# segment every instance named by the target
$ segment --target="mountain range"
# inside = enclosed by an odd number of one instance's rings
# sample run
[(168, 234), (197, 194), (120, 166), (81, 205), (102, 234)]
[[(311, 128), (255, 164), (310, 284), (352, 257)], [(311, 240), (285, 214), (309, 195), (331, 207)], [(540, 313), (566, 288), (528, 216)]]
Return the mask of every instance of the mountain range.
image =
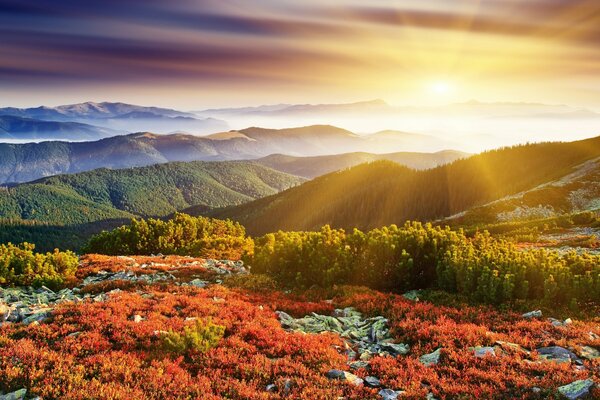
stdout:
[[(212, 118), (201, 118), (193, 114), (165, 108), (140, 106), (122, 103), (101, 102), (101, 103), (87, 102), (83, 103), (53, 107), (18, 108), (12, 107), (0, 108), (0, 116), (10, 116), (47, 122), (63, 123), (74, 122), (92, 125), (98, 129), (105, 128), (126, 132), (151, 131), (158, 133), (167, 133), (180, 130), (184, 130), (197, 134), (206, 134), (228, 129), (227, 122)], [(43, 139), (56, 139), (80, 140), (91, 139), (84, 135), (78, 136), (79, 131), (76, 126), (65, 125), (63, 131), (69, 129), (70, 137), (66, 138), (61, 136), (47, 136)], [(31, 139), (23, 134), (23, 139)], [(111, 136), (122, 133), (117, 132)]]
[[(353, 152), (405, 151), (417, 146), (409, 145), (414, 141), (420, 142), (414, 135), (390, 131), (364, 136), (331, 126), (311, 126), (281, 130), (254, 128), (224, 132), (203, 137), (183, 134), (161, 135), (150, 133), (140, 133), (111, 137), (97, 141), (72, 143), (64, 142), (50, 142), (19, 144), (0, 143), (0, 183), (23, 182), (57, 174), (81, 172), (99, 168), (129, 168), (173, 161), (210, 161), (256, 159), (275, 154), (285, 154), (297, 157), (304, 157)], [(456, 152), (437, 156), (438, 160), (448, 159), (453, 160), (465, 154)], [(425, 136), (423, 142), (439, 149), (445, 145)], [(413, 159), (411, 166), (419, 167), (417, 159), (424, 159), (431, 156), (406, 156), (399, 159)], [(426, 167), (438, 165), (438, 161), (422, 164)], [(392, 160), (396, 156), (384, 157)], [(346, 165), (354, 165), (359, 162), (354, 162)]]

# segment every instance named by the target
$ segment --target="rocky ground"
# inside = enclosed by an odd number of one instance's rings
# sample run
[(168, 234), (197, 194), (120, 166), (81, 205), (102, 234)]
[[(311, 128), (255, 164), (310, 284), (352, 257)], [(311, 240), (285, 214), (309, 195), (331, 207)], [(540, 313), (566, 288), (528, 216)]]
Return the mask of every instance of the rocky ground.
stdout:
[[(340, 288), (334, 293), (312, 293), (302, 296), (261, 287), (241, 262), (158, 256), (154, 257), (84, 257), (75, 282), (68, 288), (55, 291), (48, 288), (0, 288), (0, 391), (0, 400), (32, 398), (136, 398), (347, 399), (558, 398), (579, 399), (600, 396), (596, 383), (600, 381), (600, 319), (583, 320), (548, 318), (537, 310), (522, 315), (483, 307), (440, 307), (421, 300), (419, 291), (399, 296), (354, 288)], [(158, 350), (157, 332), (180, 330), (193, 320), (208, 318), (224, 326), (226, 334), (217, 347), (204, 354), (192, 353), (176, 358)]]

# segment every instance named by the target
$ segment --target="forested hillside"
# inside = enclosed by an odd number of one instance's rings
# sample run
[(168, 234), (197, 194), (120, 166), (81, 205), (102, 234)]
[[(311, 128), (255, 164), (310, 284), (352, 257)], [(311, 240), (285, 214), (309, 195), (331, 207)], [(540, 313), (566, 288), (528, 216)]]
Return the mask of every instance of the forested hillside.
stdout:
[(389, 160), (408, 167), (416, 169), (424, 169), (433, 168), (468, 156), (470, 154), (457, 151), (449, 150), (432, 153), (402, 152), (395, 153), (379, 154), (360, 152), (310, 157), (297, 157), (280, 154), (276, 154), (259, 159), (257, 162), (277, 170), (311, 179), (322, 175), (351, 167), (359, 164), (381, 160)]
[(431, 220), (446, 217), (505, 196), (526, 190), (569, 174), (578, 165), (600, 155), (600, 137), (576, 142), (530, 144), (490, 151), (429, 170), (417, 171), (384, 161), (361, 165), (345, 171), (329, 174), (279, 194), (237, 207), (219, 211), (214, 214), (219, 217), (229, 217), (241, 222), (253, 235), (280, 230), (313, 230), (327, 223), (337, 227), (368, 229), (394, 223), (402, 223), (408, 219)]
[(56, 176), (0, 190), (0, 214), (5, 218), (32, 220), (69, 225), (116, 218), (126, 218), (134, 216), (164, 216), (193, 205), (203, 205), (212, 208), (238, 204), (277, 192), (300, 183), (303, 179), (276, 171), (269, 168), (251, 163), (237, 162), (193, 162), (189, 163), (172, 163), (122, 170), (101, 169), (78, 174)]

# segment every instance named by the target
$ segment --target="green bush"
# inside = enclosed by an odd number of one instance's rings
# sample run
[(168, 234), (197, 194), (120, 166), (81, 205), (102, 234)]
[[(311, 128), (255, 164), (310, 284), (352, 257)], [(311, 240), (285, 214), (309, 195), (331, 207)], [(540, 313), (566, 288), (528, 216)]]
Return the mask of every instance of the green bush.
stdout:
[(270, 276), (262, 274), (245, 274), (241, 275), (233, 274), (226, 277), (223, 283), (224, 286), (232, 288), (240, 288), (258, 292), (265, 291), (277, 290), (277, 282)]
[(185, 214), (177, 213), (172, 219), (166, 221), (158, 219), (133, 219), (130, 225), (125, 225), (110, 231), (105, 231), (92, 237), (83, 251), (87, 253), (97, 253), (111, 255), (133, 255), (168, 254), (187, 255), (211, 258), (237, 260), (245, 254), (251, 254), (253, 250), (253, 241), (246, 236), (244, 227), (229, 220), (221, 220), (202, 217), (193, 217)]
[(162, 349), (175, 354), (183, 354), (189, 351), (196, 351), (204, 353), (217, 346), (218, 342), (222, 339), (225, 331), (225, 327), (220, 325), (215, 324), (210, 320), (203, 321), (201, 320), (196, 320), (193, 326), (185, 326), (182, 334), (171, 330), (165, 333), (161, 337), (162, 345)]
[(475, 301), (496, 304), (518, 300), (542, 300), (549, 304), (569, 304), (572, 300), (600, 302), (600, 257), (572, 252), (567, 254), (542, 249), (526, 251), (520, 250), (511, 242), (494, 238), (488, 232), (476, 233), (471, 239), (462, 232), (413, 222), (400, 227), (393, 225), (364, 233), (355, 229), (351, 234), (325, 226), (320, 232), (279, 232), (256, 239), (254, 257), (249, 261), (253, 272), (271, 275), (281, 284), (305, 288), (315, 285), (327, 287), (337, 284), (363, 285), (374, 289), (401, 292), (411, 289), (428, 288), (439, 288), (466, 296)]
[(24, 243), (18, 246), (10, 243), (0, 245), (0, 284), (5, 285), (27, 285), (40, 286), (45, 285), (52, 288), (60, 288), (68, 278), (73, 278), (78, 266), (78, 257), (71, 251), (61, 252), (56, 249), (54, 251), (43, 254), (39, 253), (34, 253), (35, 245), (27, 243)]

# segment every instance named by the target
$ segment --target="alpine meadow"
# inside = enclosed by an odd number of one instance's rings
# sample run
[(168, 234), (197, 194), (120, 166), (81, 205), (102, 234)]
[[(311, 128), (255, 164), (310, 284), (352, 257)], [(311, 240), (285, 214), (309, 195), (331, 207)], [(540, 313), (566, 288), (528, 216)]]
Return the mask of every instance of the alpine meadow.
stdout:
[(297, 400), (600, 400), (600, 3), (596, 0), (493, 0), (253, 1), (226, 0), (136, 1), (0, 0), (0, 400), (168, 400), (172, 399)]

